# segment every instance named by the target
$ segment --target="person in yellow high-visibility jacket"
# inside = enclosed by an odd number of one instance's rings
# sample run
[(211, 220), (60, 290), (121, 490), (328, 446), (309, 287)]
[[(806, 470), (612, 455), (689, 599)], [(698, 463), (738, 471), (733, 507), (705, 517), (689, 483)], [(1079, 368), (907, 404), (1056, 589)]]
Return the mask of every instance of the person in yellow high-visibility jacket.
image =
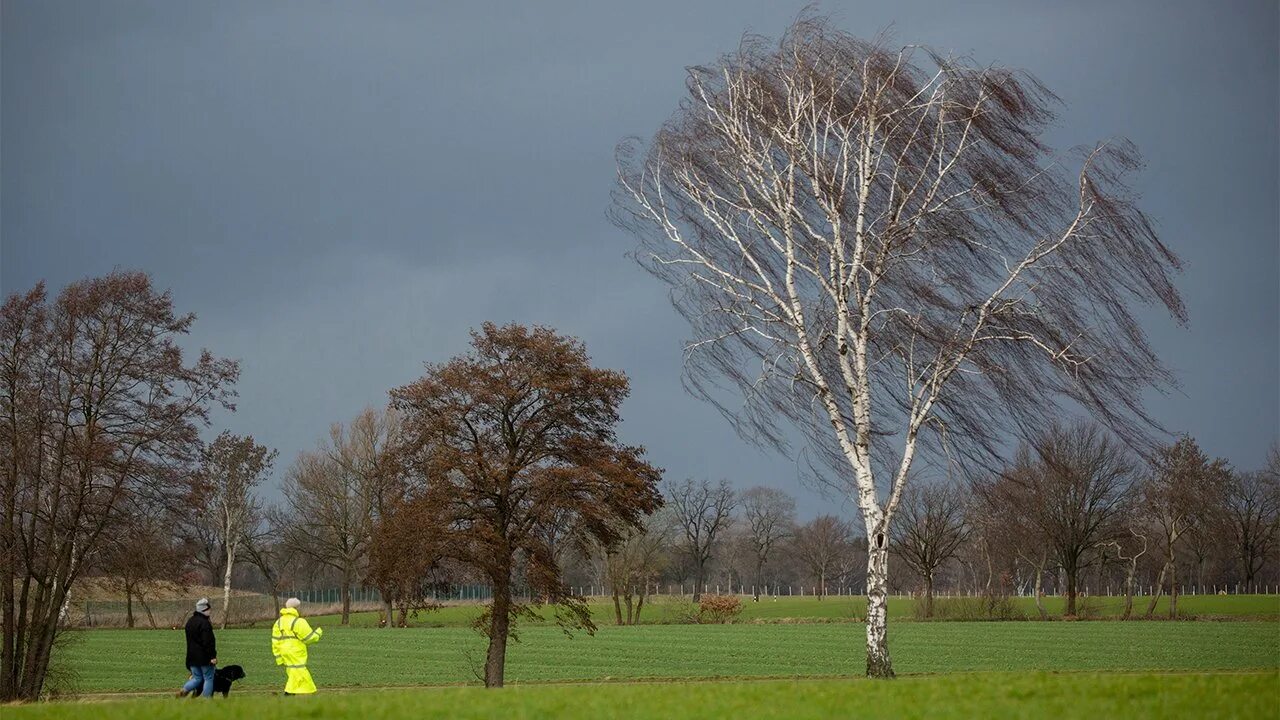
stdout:
[(272, 651), (277, 664), (284, 666), (287, 675), (285, 695), (295, 695), (316, 693), (317, 688), (307, 668), (308, 646), (320, 640), (322, 635), (322, 629), (318, 627), (313, 629), (306, 620), (299, 615), (300, 601), (296, 598), (289, 598), (280, 612), (280, 616), (272, 628)]

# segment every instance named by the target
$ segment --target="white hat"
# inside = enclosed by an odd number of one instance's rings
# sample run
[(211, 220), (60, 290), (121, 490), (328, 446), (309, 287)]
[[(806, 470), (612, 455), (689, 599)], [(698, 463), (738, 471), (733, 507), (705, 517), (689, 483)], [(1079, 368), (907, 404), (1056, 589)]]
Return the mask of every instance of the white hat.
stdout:
[(209, 611), (211, 606), (210, 601), (206, 598), (202, 598), (197, 601), (195, 607), (196, 611), (207, 614)]
[(300, 605), (300, 600), (295, 597), (294, 598), (290, 598), (286, 601), (285, 606), (287, 608), (298, 608)]

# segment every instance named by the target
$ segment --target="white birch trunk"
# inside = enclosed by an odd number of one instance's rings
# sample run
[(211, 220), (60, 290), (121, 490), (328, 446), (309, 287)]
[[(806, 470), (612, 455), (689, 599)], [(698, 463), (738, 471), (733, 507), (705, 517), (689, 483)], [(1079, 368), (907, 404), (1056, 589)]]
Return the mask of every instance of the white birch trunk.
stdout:
[(227, 542), (227, 548), (226, 567), (224, 576), (223, 593), (223, 608), (221, 626), (222, 629), (226, 629), (229, 618), (229, 606), (232, 577), (233, 565), (235, 554), (235, 547), (233, 543)]
[(867, 573), (867, 586), (868, 608), (866, 622), (867, 652), (866, 661), (866, 672), (869, 677), (890, 678), (894, 676), (887, 641), (887, 601), (888, 551), (887, 542), (881, 542), (882, 547), (876, 547), (878, 541), (872, 540), (868, 548)]

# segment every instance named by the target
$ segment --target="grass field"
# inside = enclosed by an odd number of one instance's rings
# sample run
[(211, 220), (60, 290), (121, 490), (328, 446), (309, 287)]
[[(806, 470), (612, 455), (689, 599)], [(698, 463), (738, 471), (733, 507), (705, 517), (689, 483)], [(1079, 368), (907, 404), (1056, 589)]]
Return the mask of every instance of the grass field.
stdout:
[(499, 692), (473, 688), (329, 693), (310, 698), (240, 695), (208, 702), (149, 699), (92, 703), (52, 703), (4, 709), (6, 720), (49, 720), (92, 716), (97, 720), (162, 720), (334, 718), (515, 718), (609, 718), (621, 715), (639, 718), (702, 718), (715, 717), (792, 718), (856, 717), (863, 718), (1078, 718), (1135, 717), (1274, 718), (1280, 695), (1280, 676), (1272, 671), (1246, 674), (1120, 675), (1075, 674), (1057, 675), (1040, 673), (925, 676), (894, 681), (840, 680), (511, 687)]
[[(820, 600), (813, 597), (796, 597), (766, 598), (759, 602), (745, 601), (740, 622), (778, 622), (789, 620), (853, 621), (862, 619), (866, 606), (866, 597), (833, 596)], [(1198, 595), (1180, 597), (1179, 608), (1181, 615), (1268, 620), (1280, 620), (1280, 595), (1236, 595), (1226, 596)], [(482, 609), (479, 604), (448, 605), (436, 611), (420, 613), (409, 625), (421, 627), (468, 627)], [(689, 604), (689, 600), (659, 595), (642, 613), (641, 624), (670, 623)], [(1117, 617), (1123, 612), (1123, 597), (1095, 596), (1081, 600), (1097, 618)], [(899, 620), (913, 620), (913, 599), (909, 597), (892, 597), (889, 603), (889, 617)], [(602, 625), (614, 622), (614, 611), (611, 601), (594, 600), (590, 603), (596, 623)], [(1038, 617), (1033, 597), (1013, 598), (1018, 611), (1029, 617)], [(353, 613), (352, 624), (356, 626), (375, 626), (378, 622), (378, 612)], [(1045, 598), (1046, 608), (1055, 617), (1063, 612), (1062, 598)], [(1135, 598), (1135, 611), (1144, 613), (1149, 598)], [(1167, 614), (1168, 600), (1162, 597), (1157, 606), (1157, 615)], [(321, 621), (330, 625), (338, 624), (338, 616), (321, 616)]]
[[(889, 628), (895, 667), (902, 674), (990, 671), (1194, 671), (1280, 668), (1280, 624), (1261, 622), (1104, 622), (900, 623)], [(860, 624), (834, 624), (714, 625), (653, 625), (621, 628), (603, 627), (594, 637), (579, 633), (570, 639), (554, 627), (527, 627), (508, 653), (508, 682), (851, 676), (861, 675), (865, 634)], [(476, 632), (463, 628), (360, 629), (326, 625), (324, 640), (312, 649), (311, 669), (321, 688), (430, 685), (475, 682), (485, 643)], [(69, 690), (86, 693), (175, 689), (187, 676), (182, 666), (184, 643), (182, 631), (96, 630), (70, 633), (71, 641), (61, 654), (60, 669), (73, 677)], [(248, 676), (238, 689), (276, 689), (284, 680), (269, 653), (268, 628), (219, 632), (219, 662), (245, 666)]]

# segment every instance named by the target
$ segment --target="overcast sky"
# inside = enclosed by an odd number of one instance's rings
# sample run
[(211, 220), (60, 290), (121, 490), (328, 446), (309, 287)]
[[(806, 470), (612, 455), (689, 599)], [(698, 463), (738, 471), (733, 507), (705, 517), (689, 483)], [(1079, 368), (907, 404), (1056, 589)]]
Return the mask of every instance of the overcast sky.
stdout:
[[(2, 7), (2, 107), (0, 111), (0, 287), (6, 295), (45, 279), (52, 287), (117, 268), (142, 269), (173, 292), (178, 309), (198, 313), (192, 342), (242, 361), (239, 410), (218, 423), (282, 450), (282, 467), (327, 430), (420, 374), (423, 361), (441, 361), (466, 349), (467, 330), (487, 320), (546, 324), (583, 339), (597, 364), (625, 370), (633, 380), (622, 434), (645, 446), (670, 476), (727, 477), (741, 487), (766, 483), (798, 493), (802, 515), (852, 507), (799, 487), (794, 461), (762, 453), (737, 439), (716, 412), (685, 395), (680, 384), (681, 346), (688, 333), (659, 284), (624, 256), (634, 242), (604, 218), (614, 177), (613, 148), (624, 135), (650, 136), (680, 102), (686, 68), (733, 49), (745, 30), (777, 37), (803, 5), (787, 1), (501, 2), (65, 2), (4, 0)], [(1279, 13), (1275, 0), (1206, 2), (879, 2), (823, 2), (846, 30), (867, 37), (889, 28), (895, 42), (922, 44), (1032, 71), (1060, 95), (1066, 106), (1049, 140), (1060, 149), (1121, 135), (1134, 140), (1149, 160), (1137, 183), (1164, 239), (1187, 263), (1180, 282), (1192, 319), (1187, 330), (1156, 313), (1143, 316), (1156, 347), (1182, 380), (1179, 393), (1150, 399), (1157, 418), (1242, 468), (1257, 467), (1280, 430), (1280, 223), (1278, 219)]]

